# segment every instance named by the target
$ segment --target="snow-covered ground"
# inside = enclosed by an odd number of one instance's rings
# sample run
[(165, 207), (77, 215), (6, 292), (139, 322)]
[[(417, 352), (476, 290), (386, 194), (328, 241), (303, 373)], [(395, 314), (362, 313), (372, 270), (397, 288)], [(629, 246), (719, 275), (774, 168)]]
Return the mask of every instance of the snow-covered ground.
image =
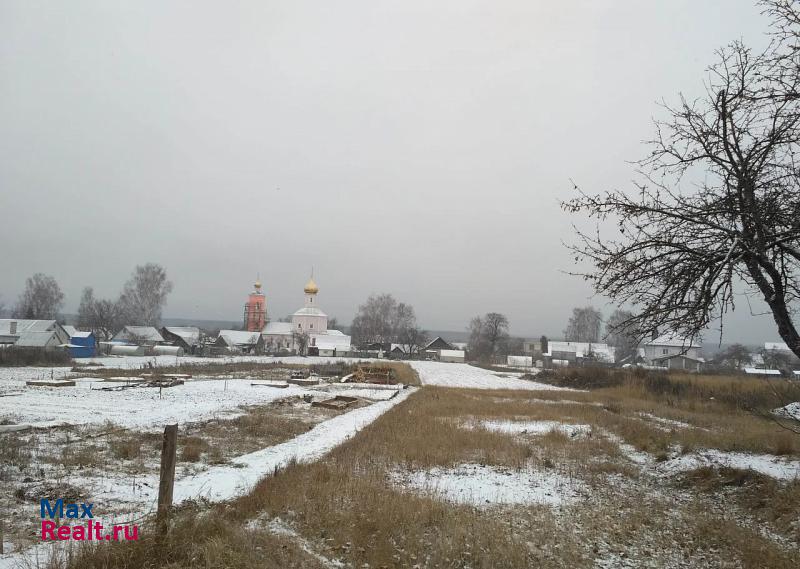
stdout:
[[(34, 387), (26, 385), (25, 381), (58, 379), (75, 375), (69, 367), (0, 367), (0, 420), (35, 426), (48, 426), (65, 423), (76, 424), (100, 424), (111, 421), (122, 426), (141, 429), (161, 429), (166, 423), (199, 421), (237, 413), (240, 406), (263, 404), (281, 398), (304, 394), (307, 390), (294, 386), (284, 389), (274, 389), (251, 386), (248, 379), (194, 379), (181, 386), (162, 389), (141, 387), (112, 391), (101, 389), (122, 385), (118, 383), (104, 382), (90, 377), (78, 378), (74, 387)], [(354, 360), (318, 357), (278, 357), (241, 356), (222, 358), (176, 357), (170, 356), (140, 357), (104, 357), (79, 360), (83, 364), (102, 364), (103, 368), (120, 369), (146, 369), (150, 363), (155, 366), (202, 364), (218, 365), (237, 362), (266, 363), (278, 362), (310, 365)], [(353, 396), (378, 400), (387, 399), (390, 395), (364, 391)], [(91, 376), (92, 366), (82, 366), (80, 373)]]
[[(355, 409), (318, 424), (309, 431), (283, 443), (232, 459), (230, 464), (215, 466), (176, 480), (173, 499), (176, 504), (199, 497), (214, 501), (229, 499), (250, 489), (261, 479), (291, 462), (311, 462), (319, 459), (377, 419), (384, 413), (407, 398), (416, 389), (408, 388), (398, 393), (390, 400)], [(187, 414), (194, 413), (195, 420), (210, 409), (232, 404), (236, 397), (227, 394), (246, 393), (248, 403), (253, 403), (251, 396), (259, 397), (262, 402), (306, 391), (298, 388), (275, 389), (264, 387), (250, 387), (249, 380), (229, 380), (227, 392), (223, 387), (225, 380), (195, 381), (165, 391), (186, 388), (197, 395), (194, 406), (182, 401), (180, 409), (171, 411), (169, 405), (159, 403), (155, 410), (152, 402), (138, 399), (139, 412), (135, 419), (123, 418), (116, 422), (132, 426), (147, 427), (146, 420), (158, 421), (158, 429), (166, 420), (187, 421)], [(101, 473), (92, 477), (82, 477), (66, 481), (81, 485), (97, 502), (125, 504), (128, 514), (117, 523), (153, 512), (158, 490), (157, 474), (134, 477), (127, 475)], [(51, 553), (52, 544), (42, 544), (29, 550), (0, 555), (0, 569), (16, 567), (34, 567), (47, 560)], [(118, 411), (119, 416), (129, 413), (138, 401), (134, 398), (126, 406), (125, 411)], [(119, 392), (100, 392), (106, 394), (117, 395), (146, 390), (142, 389), (132, 389)], [(92, 397), (94, 392), (83, 388), (77, 391)], [(92, 408), (97, 409), (97, 401), (89, 399)], [(201, 386), (200, 391), (191, 391), (192, 386)], [(220, 388), (209, 389), (212, 385)]]
[(29, 387), (23, 383), (13, 386), (20, 394), (0, 397), (0, 419), (9, 418), (16, 423), (44, 426), (63, 423), (76, 424), (102, 424), (109, 421), (121, 426), (143, 430), (160, 430), (167, 424), (199, 421), (241, 413), (239, 406), (264, 404), (282, 398), (301, 395), (308, 390), (294, 386), (282, 389), (251, 385), (248, 379), (195, 379), (178, 386), (163, 389), (142, 387), (133, 387), (117, 391), (107, 391), (99, 388), (117, 387), (123, 384), (89, 379), (77, 379), (75, 387)]
[(448, 469), (436, 467), (422, 471), (397, 471), (391, 476), (397, 485), (413, 489), (447, 501), (478, 506), (539, 504), (559, 506), (577, 499), (587, 492), (583, 483), (576, 479), (566, 477), (554, 471), (541, 471), (530, 468), (517, 470), (474, 464), (464, 464)]
[(794, 402), (773, 411), (776, 415), (786, 418), (792, 419), (800, 421), (800, 402)]
[(669, 476), (678, 473), (708, 466), (715, 467), (724, 467), (755, 471), (779, 480), (790, 480), (800, 478), (800, 461), (786, 459), (772, 455), (762, 454), (763, 455), (738, 452), (725, 452), (714, 449), (705, 449), (670, 459), (656, 465), (655, 468), (658, 473)]
[(486, 420), (477, 424), (488, 430), (509, 434), (526, 434), (537, 435), (546, 434), (552, 431), (560, 432), (571, 437), (588, 434), (592, 431), (592, 426), (587, 424), (567, 424), (556, 421), (543, 420), (535, 421)]
[(487, 370), (466, 364), (423, 361), (410, 361), (409, 363), (417, 372), (423, 385), (428, 385), (446, 387), (484, 389), (548, 390), (562, 389), (549, 385), (527, 380), (519, 379), (522, 374), (518, 373), (500, 373)]

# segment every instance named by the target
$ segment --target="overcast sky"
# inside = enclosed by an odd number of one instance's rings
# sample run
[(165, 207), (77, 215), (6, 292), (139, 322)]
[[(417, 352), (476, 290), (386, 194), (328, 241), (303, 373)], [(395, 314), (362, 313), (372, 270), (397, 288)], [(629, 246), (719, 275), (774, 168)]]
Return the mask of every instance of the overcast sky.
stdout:
[[(645, 153), (639, 141), (649, 136), (657, 99), (697, 93), (715, 49), (736, 38), (763, 46), (766, 21), (748, 0), (583, 0), (313, 1), (148, 2), (0, 0), (0, 294), (7, 305), (15, 300), (28, 276), (38, 271), (54, 275), (66, 294), (65, 312), (76, 310), (82, 286), (92, 285), (100, 296), (115, 296), (136, 263), (163, 263), (175, 285), (165, 315), (237, 321), (257, 273), (262, 276), (272, 317), (288, 315), (302, 304), (302, 288), (313, 265), (322, 308), (346, 323), (369, 293), (389, 292), (414, 305), (423, 327), (463, 330), (471, 316), (489, 311), (506, 312), (517, 335), (561, 334), (573, 305), (606, 305), (579, 279), (562, 273), (572, 267), (562, 242), (571, 240), (571, 220), (558, 204), (572, 195), (570, 178), (591, 191), (629, 187), (633, 174), (629, 163)], [(753, 318), (744, 300), (727, 328), (726, 341), (758, 342), (778, 337), (769, 317)]]

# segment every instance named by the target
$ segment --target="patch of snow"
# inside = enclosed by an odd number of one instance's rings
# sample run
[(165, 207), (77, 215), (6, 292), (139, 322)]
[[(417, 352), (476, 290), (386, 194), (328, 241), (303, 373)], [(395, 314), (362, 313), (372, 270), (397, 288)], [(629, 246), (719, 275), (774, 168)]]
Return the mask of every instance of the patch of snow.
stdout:
[(630, 444), (625, 442), (622, 438), (614, 434), (608, 433), (604, 433), (607, 439), (617, 444), (621, 452), (632, 462), (638, 465), (642, 466), (654, 463), (655, 461), (654, 457), (648, 453), (643, 451), (640, 451)]
[(264, 404), (282, 398), (301, 395), (307, 391), (294, 385), (282, 390), (251, 386), (248, 379), (230, 380), (197, 380), (169, 388), (134, 387), (109, 392), (100, 388), (121, 386), (112, 382), (81, 381), (74, 387), (44, 388), (28, 388), (20, 395), (13, 397), (0, 397), (0, 416), (13, 415), (18, 421), (37, 426), (49, 426), (55, 424), (102, 424), (108, 421), (128, 428), (160, 430), (165, 424), (191, 422), (211, 419), (222, 414), (229, 416), (241, 414), (240, 406)]
[(800, 402), (795, 402), (787, 405), (783, 407), (772, 410), (774, 414), (781, 417), (788, 418), (800, 421)]
[(474, 464), (465, 464), (449, 469), (436, 467), (423, 471), (397, 471), (392, 474), (395, 483), (401, 486), (408, 487), (442, 500), (482, 507), (494, 505), (516, 505), (539, 504), (553, 506), (565, 505), (586, 495), (586, 488), (580, 481), (566, 477), (554, 471), (541, 471), (530, 468), (517, 470)]
[(638, 414), (644, 418), (656, 423), (671, 430), (678, 428), (694, 428), (691, 424), (681, 421), (664, 418), (648, 413), (642, 412)]
[(786, 459), (766, 454), (760, 455), (738, 452), (725, 452), (714, 449), (707, 449), (671, 459), (656, 465), (656, 471), (664, 476), (708, 466), (713, 467), (726, 467), (740, 469), (750, 469), (773, 478), (783, 480), (792, 480), (800, 477), (800, 461)]
[(423, 361), (408, 361), (409, 365), (417, 372), (423, 385), (460, 388), (487, 389), (545, 390), (567, 390), (567, 389), (527, 380), (520, 379), (516, 377), (498, 377), (494, 372), (466, 364)]
[(488, 430), (508, 434), (525, 434), (542, 435), (554, 431), (560, 432), (572, 437), (589, 434), (592, 430), (592, 426), (587, 424), (566, 424), (556, 421), (538, 420), (540, 421), (515, 421), (505, 420), (501, 421), (491, 420), (485, 420), (477, 424)]

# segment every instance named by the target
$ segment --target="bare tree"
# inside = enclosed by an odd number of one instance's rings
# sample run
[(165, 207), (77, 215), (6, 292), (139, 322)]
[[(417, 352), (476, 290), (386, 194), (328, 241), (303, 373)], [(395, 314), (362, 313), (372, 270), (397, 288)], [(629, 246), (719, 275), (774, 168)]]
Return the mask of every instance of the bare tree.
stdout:
[(63, 304), (64, 296), (57, 282), (52, 276), (37, 273), (27, 279), (25, 289), (19, 298), (14, 313), (16, 318), (37, 319), (56, 319)]
[(127, 324), (159, 326), (163, 308), (166, 303), (166, 299), (173, 287), (172, 282), (168, 280), (165, 269), (157, 264), (150, 263), (137, 266), (129, 280), (125, 283), (119, 302), (121, 312)]
[(717, 366), (727, 369), (739, 370), (743, 369), (746, 364), (752, 363), (752, 356), (747, 347), (741, 344), (733, 344), (716, 354), (711, 362)]
[(350, 332), (357, 344), (376, 343), (408, 343), (412, 346), (418, 346), (424, 333), (417, 325), (415, 311), (411, 305), (399, 302), (389, 293), (379, 295), (371, 295), (364, 304), (360, 305), (352, 323)]
[(292, 333), (293, 343), (296, 348), (298, 354), (302, 355), (306, 355), (310, 339), (309, 334), (303, 331), (293, 331)]
[(599, 342), (602, 325), (602, 313), (590, 306), (581, 308), (577, 307), (573, 309), (572, 315), (564, 332), (565, 339), (568, 341), (579, 342), (588, 342), (595, 343)]
[(638, 333), (631, 323), (634, 317), (633, 313), (627, 310), (617, 309), (609, 316), (606, 322), (606, 338), (609, 344), (614, 347), (617, 361), (623, 360), (636, 354), (638, 343)]
[(792, 366), (796, 366), (799, 362), (797, 356), (784, 350), (768, 349), (763, 349), (761, 353), (765, 366), (770, 369), (775, 369), (789, 371)]
[(470, 357), (480, 360), (486, 360), (502, 351), (509, 337), (509, 321), (505, 315), (492, 312), (482, 316), (477, 316), (472, 319), (469, 326), (469, 339), (468, 346)]
[(400, 345), (407, 357), (418, 354), (428, 341), (428, 333), (417, 326), (415, 321), (403, 326), (398, 330), (397, 339), (396, 343)]
[(5, 305), (3, 301), (2, 302), (2, 297), (0, 297), (0, 317), (3, 317), (5, 313)]
[(119, 302), (103, 299), (95, 299), (93, 287), (84, 287), (78, 311), (78, 325), (81, 329), (92, 331), (99, 339), (109, 339), (122, 328), (121, 309)]
[(742, 285), (749, 294), (757, 294), (767, 303), (781, 337), (795, 354), (800, 354), (800, 336), (795, 322), (800, 284), (800, 179), (793, 155), (798, 151), (799, 115), (793, 98), (772, 96), (776, 83), (767, 78), (775, 69), (771, 54), (756, 55), (739, 42), (719, 52), (719, 61), (710, 68), (704, 97), (691, 101), (681, 97), (679, 105), (666, 108), (668, 119), (658, 122), (649, 155), (638, 164), (641, 178), (633, 195), (617, 190), (594, 196), (583, 193), (562, 206), (571, 213), (585, 213), (601, 222), (614, 220), (618, 229), (618, 237), (601, 236), (600, 222), (594, 233), (580, 233), (579, 242), (572, 247), (578, 261), (589, 261), (595, 269), (583, 275), (599, 293), (635, 307), (635, 314), (628, 323), (643, 337), (659, 329), (694, 339), (712, 322), (719, 321), (721, 335), (723, 314), (734, 307), (734, 288)]

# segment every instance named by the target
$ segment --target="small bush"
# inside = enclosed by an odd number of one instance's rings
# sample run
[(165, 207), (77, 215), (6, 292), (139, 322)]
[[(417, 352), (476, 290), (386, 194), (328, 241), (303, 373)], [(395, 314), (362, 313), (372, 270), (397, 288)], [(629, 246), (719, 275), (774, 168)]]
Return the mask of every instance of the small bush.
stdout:
[(184, 438), (180, 456), (182, 461), (189, 462), (195, 462), (199, 461), (202, 455), (209, 447), (207, 441), (198, 436), (192, 436)]
[(141, 453), (141, 441), (134, 437), (126, 437), (128, 438), (116, 439), (112, 439), (110, 443), (111, 452), (114, 457), (118, 459), (129, 460), (134, 459), (139, 457)]

